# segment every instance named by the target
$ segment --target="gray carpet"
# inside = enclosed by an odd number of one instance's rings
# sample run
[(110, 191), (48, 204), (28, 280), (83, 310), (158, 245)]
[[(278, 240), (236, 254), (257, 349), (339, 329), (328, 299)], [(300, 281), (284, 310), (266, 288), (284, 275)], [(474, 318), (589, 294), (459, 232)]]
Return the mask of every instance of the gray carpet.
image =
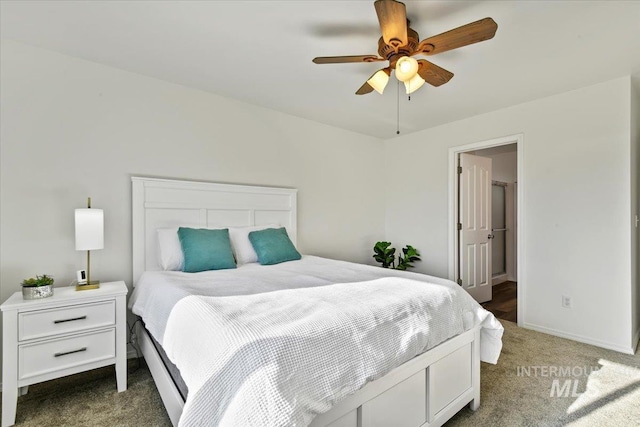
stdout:
[[(448, 422), (446, 426), (640, 426), (640, 354), (630, 356), (519, 328), (515, 324), (503, 321), (505, 326), (504, 349), (497, 365), (482, 364), (482, 402), (479, 410), (474, 413), (466, 407)], [(109, 367), (31, 386), (27, 395), (18, 399), (17, 426), (171, 426), (147, 367), (143, 364), (136, 371), (137, 360), (130, 363), (129, 388), (125, 393), (117, 393), (114, 369)]]
[(114, 367), (107, 367), (30, 386), (27, 395), (18, 398), (16, 425), (27, 427), (89, 426), (171, 426), (170, 422), (147, 366), (135, 359), (129, 359), (128, 391), (117, 393)]
[(640, 426), (640, 353), (632, 356), (520, 328), (511, 322), (501, 321), (505, 328), (502, 353), (497, 365), (481, 364), (481, 406), (475, 413), (466, 407), (448, 422), (447, 426), (585, 426)]

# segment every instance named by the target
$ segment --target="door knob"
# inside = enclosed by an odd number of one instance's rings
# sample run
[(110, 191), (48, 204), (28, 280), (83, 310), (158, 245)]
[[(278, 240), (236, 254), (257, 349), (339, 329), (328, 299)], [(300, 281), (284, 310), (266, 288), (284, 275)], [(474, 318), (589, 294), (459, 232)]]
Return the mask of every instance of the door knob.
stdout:
[(493, 239), (495, 237), (494, 234), (488, 234), (488, 239)]

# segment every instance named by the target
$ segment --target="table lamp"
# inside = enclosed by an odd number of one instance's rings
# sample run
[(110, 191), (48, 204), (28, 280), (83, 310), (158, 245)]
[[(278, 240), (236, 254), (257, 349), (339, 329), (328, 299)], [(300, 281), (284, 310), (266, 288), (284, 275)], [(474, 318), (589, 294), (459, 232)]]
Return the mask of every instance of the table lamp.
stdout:
[(87, 250), (87, 258), (86, 283), (78, 283), (75, 290), (82, 290), (95, 289), (99, 288), (99, 281), (91, 281), (90, 266), (90, 251), (93, 250), (103, 249), (104, 245), (104, 217), (102, 209), (91, 209), (91, 199), (89, 196), (87, 204), (87, 208), (75, 209), (75, 228), (76, 250)]

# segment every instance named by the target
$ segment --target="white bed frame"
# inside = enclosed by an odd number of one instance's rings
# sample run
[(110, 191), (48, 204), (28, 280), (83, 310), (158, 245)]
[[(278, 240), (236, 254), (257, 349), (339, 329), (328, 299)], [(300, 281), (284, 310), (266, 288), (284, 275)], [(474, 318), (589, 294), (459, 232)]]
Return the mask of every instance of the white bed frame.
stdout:
[[(316, 417), (310, 427), (433, 427), (442, 425), (468, 403), (473, 411), (480, 405), (480, 333), (477, 327), (443, 343), (397, 368), (383, 377), (367, 384), (357, 392), (337, 404), (329, 411)], [(158, 270), (156, 229), (188, 225), (203, 227), (261, 225), (276, 223), (286, 227), (289, 235), (295, 244), (297, 235), (297, 190), (291, 189), (132, 177), (133, 280), (135, 284), (145, 270)], [(140, 326), (137, 333), (140, 347), (173, 425), (177, 426), (184, 404), (183, 400), (145, 329)]]

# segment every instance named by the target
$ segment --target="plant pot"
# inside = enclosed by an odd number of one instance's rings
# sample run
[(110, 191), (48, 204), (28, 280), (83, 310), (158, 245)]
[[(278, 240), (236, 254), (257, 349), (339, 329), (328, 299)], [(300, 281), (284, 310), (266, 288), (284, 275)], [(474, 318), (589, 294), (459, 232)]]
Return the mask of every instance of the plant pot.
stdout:
[(23, 299), (27, 300), (40, 299), (49, 297), (53, 296), (54, 287), (52, 283), (51, 285), (37, 286), (23, 286), (22, 289)]

